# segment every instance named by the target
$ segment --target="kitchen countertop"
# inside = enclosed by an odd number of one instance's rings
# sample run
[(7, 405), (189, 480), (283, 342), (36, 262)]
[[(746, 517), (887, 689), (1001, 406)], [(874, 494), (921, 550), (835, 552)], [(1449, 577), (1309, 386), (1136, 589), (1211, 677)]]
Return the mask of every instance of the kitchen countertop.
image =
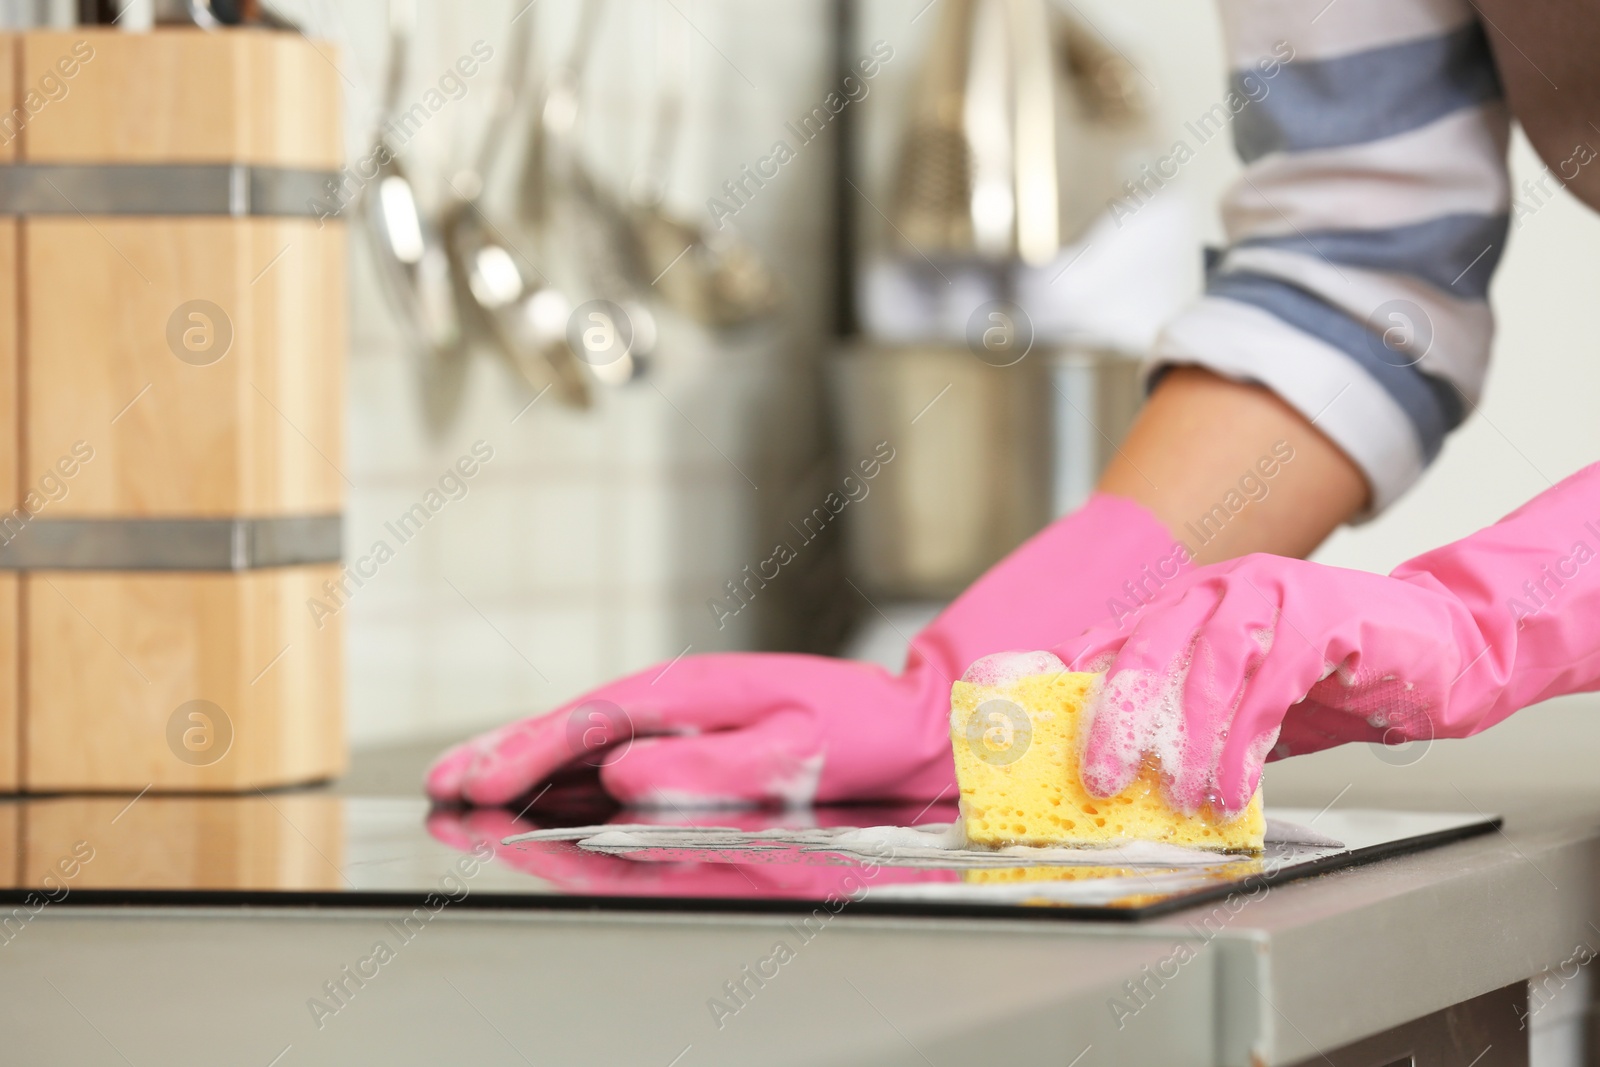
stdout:
[[(731, 1064), (846, 1063), (1291, 1064), (1563, 964), (1581, 947), (1600, 946), (1600, 783), (1578, 791), (1557, 775), (1532, 783), (1515, 735), (1496, 744), (1442, 742), (1402, 767), (1357, 747), (1273, 767), (1266, 795), (1275, 803), (1497, 812), (1507, 817), (1503, 831), (1135, 924), (876, 917), (843, 912), (803, 941), (789, 916), (454, 910), (429, 923), (339, 1005), (324, 990), (392, 933), (398, 909), (49, 907), (0, 949), (0, 1011), (8, 1050), (27, 1063), (317, 1063), (384, 1062)], [(411, 794), (431, 743), (365, 754), (335, 792)], [(795, 954), (740, 1004), (725, 991), (785, 939)], [(1535, 708), (1529, 736), (1558, 718)], [(313, 997), (338, 1008), (314, 1013)]]
[[(1080, 1064), (1209, 1064), (1292, 1063), (1556, 966), (1581, 943), (1595, 945), (1596, 826), (1534, 827), (1512, 824), (1505, 832), (1272, 889), (1203, 935), (1219, 904), (1135, 926), (1000, 920), (894, 919), (841, 914), (803, 942), (787, 916), (447, 911), (402, 945), (392, 931), (400, 909), (58, 907), (35, 919), (1, 950), (0, 993), (9, 1050), (28, 1063), (267, 1063), (288, 1047), (287, 1063), (418, 1062), (651, 1063), (737, 1063), (1067, 1063), (1089, 1046)], [(316, 1016), (308, 1002), (360, 960), (380, 938), (397, 944), (395, 955), (337, 1011)], [(724, 986), (766, 956), (779, 938), (792, 944), (796, 956), (717, 1026), (709, 1001), (735, 1007)], [(1123, 984), (1153, 972), (1170, 975), (1135, 1001)], [(1181, 944), (1193, 957), (1173, 965)]]

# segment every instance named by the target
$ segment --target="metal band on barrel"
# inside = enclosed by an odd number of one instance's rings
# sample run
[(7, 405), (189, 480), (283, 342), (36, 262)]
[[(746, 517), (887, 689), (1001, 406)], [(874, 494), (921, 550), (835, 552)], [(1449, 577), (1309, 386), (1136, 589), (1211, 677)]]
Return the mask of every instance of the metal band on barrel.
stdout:
[(337, 562), (341, 559), (342, 517), (336, 514), (263, 518), (191, 519), (187, 518), (31, 519), (13, 533), (8, 523), (0, 527), (0, 570), (193, 571), (231, 571)]
[(299, 216), (324, 217), (338, 214), (343, 202), (334, 191), (341, 177), (338, 172), (233, 164), (0, 164), (0, 214), (33, 215)]

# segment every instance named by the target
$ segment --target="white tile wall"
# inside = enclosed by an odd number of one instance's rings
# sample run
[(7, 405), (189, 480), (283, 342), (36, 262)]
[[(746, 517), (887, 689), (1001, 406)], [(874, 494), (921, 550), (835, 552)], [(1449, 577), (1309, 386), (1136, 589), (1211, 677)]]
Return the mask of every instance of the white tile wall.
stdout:
[[(757, 637), (753, 623), (714, 629), (704, 600), (756, 553), (760, 491), (775, 492), (816, 454), (820, 438), (811, 376), (824, 347), (828, 149), (809, 147), (738, 219), (740, 230), (780, 272), (791, 297), (778, 323), (719, 338), (659, 308), (662, 353), (649, 379), (609, 393), (588, 414), (563, 410), (550, 394), (511, 424), (533, 393), (482, 352), (474, 361), (458, 423), (440, 439), (429, 438), (419, 414), (415, 369), (399, 342), (363, 245), (352, 240), (352, 327), (348, 459), (347, 551), (362, 554), (412, 504), (479, 438), (496, 450), (462, 500), (451, 502), (354, 596), (347, 610), (350, 728), (355, 745), (477, 730), (564, 700), (615, 675), (693, 650), (746, 647)], [(706, 218), (704, 200), (744, 163), (765, 152), (789, 115), (804, 111), (827, 90), (827, 7), (822, 0), (758, 6), (715, 0), (610, 0), (590, 71), (586, 126), (588, 160), (610, 182), (626, 181), (640, 161), (652, 101), (658, 20), (691, 50), (687, 122), (669, 190), (670, 203), (688, 218)], [(443, 176), (467, 160), (500, 74), (505, 21), (525, 1), (422, 0), (407, 97), (416, 96), (479, 38), (497, 50), (461, 100), (449, 103), (424, 126), (402, 156), (430, 196), (439, 196)], [(383, 73), (386, 6), (374, 0), (323, 1), (297, 8), (305, 24), (342, 44), (351, 153), (366, 148)], [(532, 10), (540, 55), (560, 55), (578, 9), (573, 0), (542, 0)]]

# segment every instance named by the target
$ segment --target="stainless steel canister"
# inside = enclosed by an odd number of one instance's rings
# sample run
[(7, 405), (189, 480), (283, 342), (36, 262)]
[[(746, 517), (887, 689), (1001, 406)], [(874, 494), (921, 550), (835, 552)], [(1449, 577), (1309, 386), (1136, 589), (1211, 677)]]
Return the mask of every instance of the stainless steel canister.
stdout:
[(1137, 359), (1112, 351), (1065, 347), (1047, 357), (1054, 411), (1052, 419), (1053, 516), (1067, 513), (1085, 502), (1126, 434), (1143, 401), (1141, 365)]
[(1086, 350), (1037, 351), (1011, 366), (993, 366), (961, 346), (866, 344), (839, 355), (831, 366), (841, 460), (853, 470), (885, 441), (894, 454), (872, 481), (869, 497), (851, 510), (845, 534), (851, 573), (869, 594), (897, 600), (951, 597), (1056, 515), (1082, 502), (1131, 422), (1140, 400), (1135, 360)]

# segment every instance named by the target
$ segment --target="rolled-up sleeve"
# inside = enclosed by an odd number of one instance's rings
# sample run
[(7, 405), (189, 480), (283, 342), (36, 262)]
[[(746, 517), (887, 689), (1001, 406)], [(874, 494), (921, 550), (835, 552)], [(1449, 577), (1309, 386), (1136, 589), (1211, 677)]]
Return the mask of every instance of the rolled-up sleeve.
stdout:
[(1244, 171), (1223, 198), (1223, 222), (1229, 245), (1213, 256), (1203, 297), (1169, 324), (1155, 344), (1152, 372), (1176, 365), (1200, 365), (1232, 378), (1264, 384), (1313, 422), (1363, 470), (1371, 488), (1374, 514), (1415, 482), (1480, 396), (1493, 328), (1486, 289), (1505, 244), (1508, 225), (1507, 114), (1484, 31), (1467, 0), (1337, 0), (1324, 8), (1294, 0), (1221, 0), (1232, 73), (1228, 102), (1208, 115), (1213, 125), (1225, 112)]

